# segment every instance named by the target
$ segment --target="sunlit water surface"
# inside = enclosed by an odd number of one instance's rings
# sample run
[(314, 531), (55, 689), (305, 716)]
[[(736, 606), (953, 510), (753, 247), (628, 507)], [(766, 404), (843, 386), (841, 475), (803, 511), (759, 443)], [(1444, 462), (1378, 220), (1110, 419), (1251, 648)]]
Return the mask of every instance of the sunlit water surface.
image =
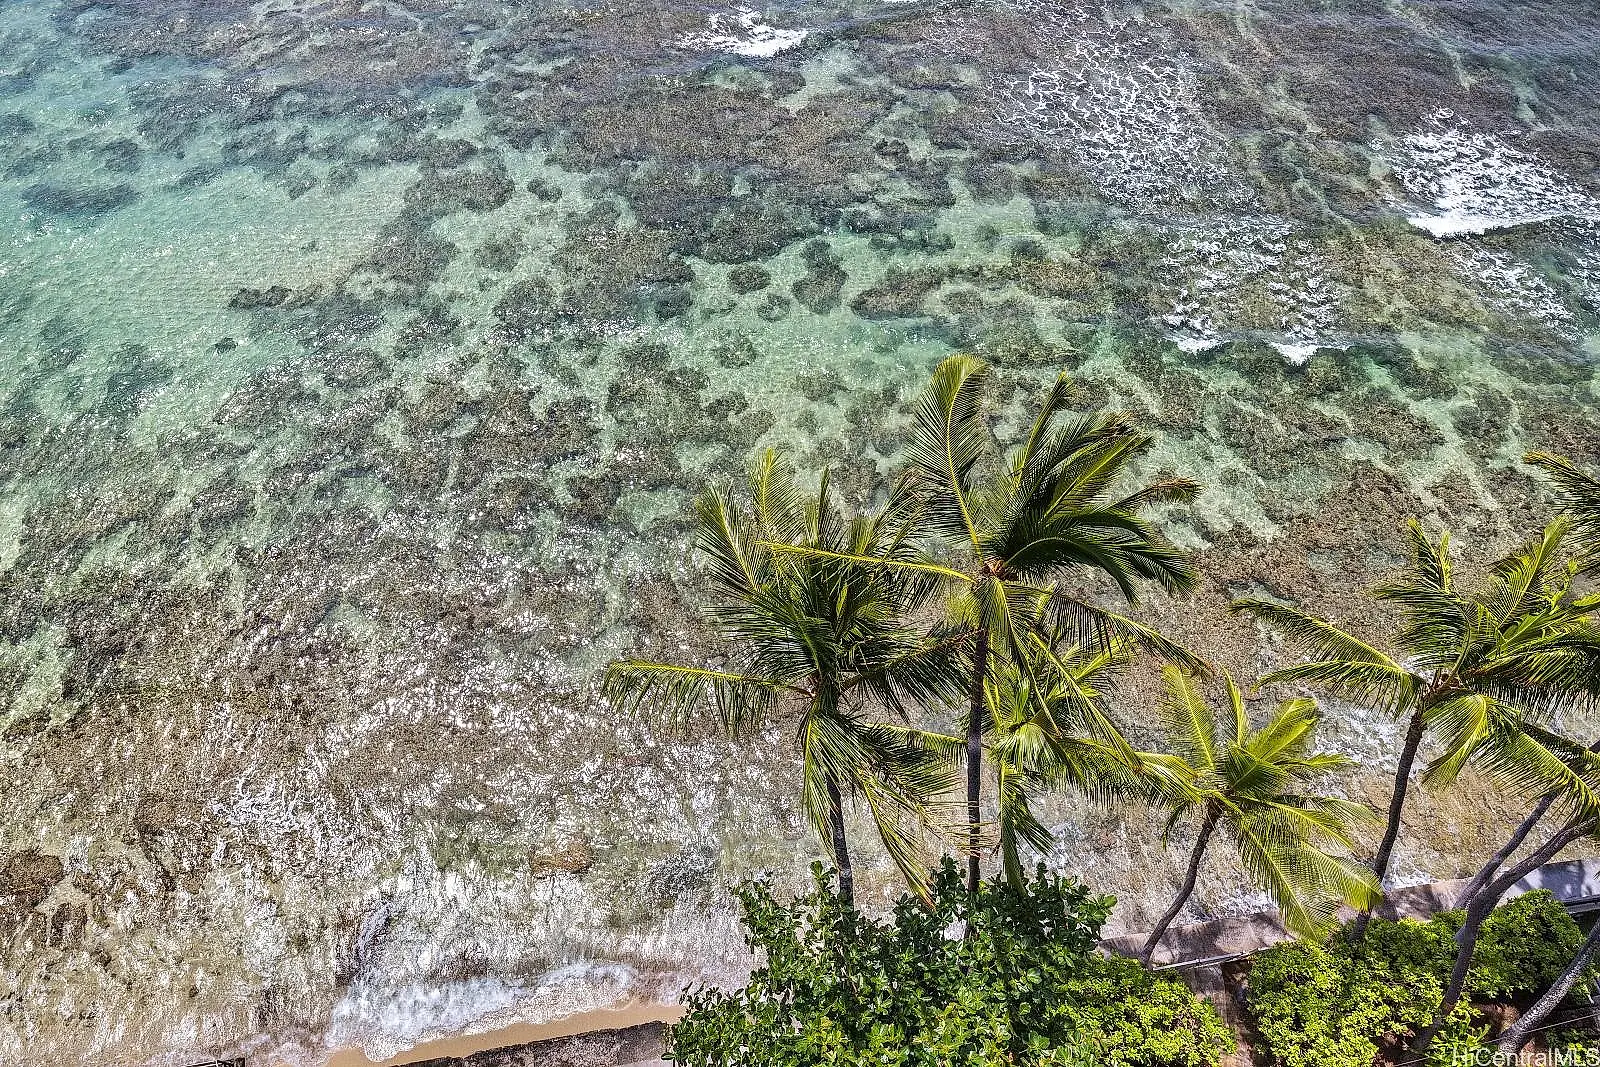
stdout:
[[(313, 1062), (330, 1045), (390, 1052), (425, 1036), (737, 978), (744, 961), (725, 886), (755, 870), (797, 885), (814, 848), (796, 814), (784, 727), (746, 745), (617, 718), (593, 698), (596, 668), (623, 651), (694, 655), (684, 517), (689, 495), (764, 444), (789, 446), (860, 499), (897, 450), (908, 394), (944, 354), (973, 350), (998, 365), (1000, 414), (1017, 419), (1040, 381), (1071, 370), (1080, 403), (1124, 405), (1161, 436), (1150, 466), (1202, 478), (1207, 493), (1169, 521), (1211, 575), (1196, 599), (1152, 616), (1247, 673), (1260, 667), (1253, 630), (1219, 620), (1225, 594), (1260, 587), (1357, 618), (1354, 590), (1394, 564), (1397, 527), (1413, 513), (1454, 526), (1473, 551), (1502, 546), (1544, 512), (1516, 457), (1535, 446), (1600, 461), (1600, 13), (1590, 0), (1112, 4), (895, 2), (762, 8), (474, 0), (106, 0), (0, 6), (0, 716), (10, 729), (0, 860), (0, 1061), (19, 1063), (188, 1063), (212, 1051)], [(1062, 803), (1055, 864), (1122, 892), (1121, 922), (1137, 927), (1167, 892), (1174, 863), (1141, 813), (1097, 817)], [(1471, 794), (1419, 803), (1403, 877), (1451, 873), (1496, 817)], [(1391, 726), (1336, 708), (1336, 740), (1370, 767), (1357, 788), (1376, 796)], [(1205, 880), (1196, 910), (1255, 906), (1225, 864)], [(894, 882), (867, 850), (869, 896)]]

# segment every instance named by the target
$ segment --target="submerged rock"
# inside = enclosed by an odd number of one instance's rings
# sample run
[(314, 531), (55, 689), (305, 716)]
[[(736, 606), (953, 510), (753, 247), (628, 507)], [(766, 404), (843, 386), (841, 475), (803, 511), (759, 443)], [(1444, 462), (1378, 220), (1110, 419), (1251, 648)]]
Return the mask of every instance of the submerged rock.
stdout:
[(71, 218), (94, 218), (124, 207), (138, 199), (140, 194), (132, 185), (125, 183), (95, 186), (70, 186), (41, 181), (23, 190), (22, 198), (29, 209), (41, 214)]
[(229, 300), (229, 308), (237, 310), (250, 310), (279, 307), (286, 303), (292, 294), (288, 288), (280, 285), (274, 285), (264, 289), (242, 288)]
[(814, 313), (825, 314), (840, 306), (842, 291), (847, 279), (840, 260), (832, 252), (827, 242), (818, 240), (807, 245), (802, 254), (808, 268), (807, 274), (793, 284), (791, 289), (797, 301)]
[(771, 281), (770, 274), (761, 266), (753, 264), (742, 264), (729, 271), (728, 278), (729, 286), (732, 291), (739, 294), (746, 294), (767, 288)]
[(543, 328), (554, 324), (559, 319), (559, 307), (553, 286), (542, 277), (517, 282), (508, 289), (494, 308), (495, 318), (502, 329), (512, 338), (526, 338)]

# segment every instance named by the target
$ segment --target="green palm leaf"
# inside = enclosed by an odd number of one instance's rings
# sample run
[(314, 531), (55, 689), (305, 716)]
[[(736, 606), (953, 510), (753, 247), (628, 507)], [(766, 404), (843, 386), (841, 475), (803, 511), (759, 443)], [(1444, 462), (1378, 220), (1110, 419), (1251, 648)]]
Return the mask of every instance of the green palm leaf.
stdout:
[(925, 493), (921, 521), (944, 538), (976, 545), (979, 535), (969, 502), (980, 466), (991, 453), (991, 439), (982, 416), (982, 399), (988, 368), (979, 360), (957, 355), (942, 362), (915, 406), (913, 429), (904, 453), (905, 460), (917, 476)]
[(1524, 457), (1524, 461), (1543, 470), (1557, 488), (1558, 501), (1570, 519), (1581, 551), (1578, 563), (1582, 570), (1600, 569), (1600, 480), (1581, 470), (1569, 460), (1546, 452), (1532, 452)]
[(739, 733), (765, 718), (783, 696), (802, 692), (798, 687), (781, 679), (760, 677), (693, 667), (627, 660), (614, 663), (608, 667), (602, 688), (602, 697), (625, 714), (635, 711), (644, 703), (654, 703), (680, 716), (687, 716), (693, 709), (708, 703), (714, 708), (718, 718), (730, 732)]
[(1214, 711), (1197, 679), (1169, 666), (1164, 675), (1168, 691), (1161, 709), (1161, 721), (1171, 754), (1186, 767), (1190, 793), (1169, 803), (1168, 832), (1200, 813), (1200, 827), (1183, 889), (1146, 941), (1142, 955), (1148, 960), (1186, 901), (1211, 834), (1220, 828), (1232, 841), (1246, 869), (1277, 906), (1288, 929), (1311, 937), (1329, 930), (1341, 906), (1369, 907), (1377, 895), (1377, 879), (1368, 871), (1329, 850), (1350, 848), (1353, 828), (1374, 820), (1371, 810), (1339, 798), (1312, 793), (1307, 786), (1350, 763), (1343, 755), (1311, 749), (1319, 714), (1314, 703), (1305, 699), (1283, 701), (1261, 727), (1251, 727), (1242, 692), (1225, 673), (1219, 678), (1227, 710), (1225, 719)]

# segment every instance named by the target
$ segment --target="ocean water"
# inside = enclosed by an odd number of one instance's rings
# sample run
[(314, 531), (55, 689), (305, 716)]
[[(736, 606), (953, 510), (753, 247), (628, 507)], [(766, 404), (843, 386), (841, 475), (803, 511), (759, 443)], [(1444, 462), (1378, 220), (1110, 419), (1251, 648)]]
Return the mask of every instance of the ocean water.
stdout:
[[(1591, 0), (1249, 0), (1155, 4), (914, 0), (774, 6), (466, 0), (13, 0), (0, 11), (0, 751), (7, 787), (0, 837), (0, 1063), (185, 1064), (220, 1052), (302, 1064), (352, 1043), (385, 1055), (423, 1037), (736, 979), (745, 963), (725, 887), (752, 871), (797, 885), (815, 849), (795, 813), (785, 727), (735, 747), (702, 728), (621, 719), (594, 699), (595, 672), (616, 654), (696, 655), (685, 503), (761, 445), (784, 445), (860, 499), (893, 461), (909, 395), (943, 355), (976, 351), (999, 368), (998, 414), (1014, 423), (1040, 383), (1069, 370), (1081, 403), (1123, 405), (1160, 435), (1150, 466), (1204, 480), (1204, 496), (1168, 520), (1209, 574), (1192, 601), (1150, 605), (1151, 616), (1248, 674), (1276, 653), (1218, 611), (1227, 593), (1262, 587), (1359, 620), (1358, 588), (1394, 563), (1397, 528), (1411, 514), (1453, 527), (1472, 551), (1501, 547), (1543, 514), (1542, 492), (1515, 459), (1534, 446), (1600, 462), (1600, 16)], [(1164, 898), (1175, 861), (1130, 818), (1062, 804), (1055, 866), (1094, 870), (1134, 927)], [(1493, 824), (1466, 794), (1419, 801), (1404, 876), (1448, 875)], [(1337, 739), (1369, 768), (1354, 790), (1379, 790), (1387, 726), (1338, 708)], [(1240, 906), (1224, 869), (1202, 885), (1200, 909)], [(867, 893), (890, 893), (893, 878), (867, 850)]]

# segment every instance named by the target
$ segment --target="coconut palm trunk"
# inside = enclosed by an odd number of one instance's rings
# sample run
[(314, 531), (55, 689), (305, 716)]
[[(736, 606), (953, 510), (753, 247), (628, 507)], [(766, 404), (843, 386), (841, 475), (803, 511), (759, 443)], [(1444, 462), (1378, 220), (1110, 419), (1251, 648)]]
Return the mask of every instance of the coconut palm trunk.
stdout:
[[(1484, 888), (1495, 874), (1526, 841), (1552, 807), (1564, 795), (1560, 789), (1554, 789), (1545, 793), (1528, 815), (1496, 853), (1487, 861), (1457, 897), (1456, 907), (1464, 909)], [(1591, 754), (1600, 754), (1600, 741), (1595, 741), (1586, 751)]]
[(1204, 855), (1219, 818), (1218, 813), (1211, 811), (1206, 817), (1201, 827), (1191, 855), (1184, 880), (1174, 901), (1158, 922), (1148, 937), (1140, 953), (1140, 960), (1147, 967), (1151, 964), (1156, 948), (1192, 894), (1197, 884), (1198, 874)]
[(1552, 791), (1544, 796), (1496, 853), (1483, 865), (1457, 897), (1456, 908), (1464, 908), (1483, 891), (1490, 881), (1516, 850), (1520, 848), (1559, 797), (1557, 792)]
[[(1419, 707), (1410, 715), (1392, 786), (1384, 834), (1369, 866), (1381, 887), (1384, 882), (1402, 826), (1403, 812), (1417, 755), (1426, 730), (1426, 721), (1423, 709)], [(1365, 909), (1357, 916), (1352, 935), (1359, 940), (1364, 936), (1371, 917), (1371, 909)]]
[(1497, 1043), (1499, 1052), (1513, 1055), (1519, 1051), (1539, 1026), (1566, 998), (1600, 950), (1600, 923), (1596, 923), (1580, 947), (1571, 963), (1556, 981), (1527, 1012), (1502, 1034)]
[(966, 738), (966, 800), (968, 828), (967, 833), (967, 891), (976, 894), (981, 878), (980, 851), (980, 833), (983, 737), (985, 690), (989, 652), (988, 633), (980, 629), (976, 637)]
[(1567, 846), (1593, 830), (1593, 820), (1580, 818), (1570, 821), (1521, 861), (1495, 878), (1468, 904), (1462, 924), (1455, 936), (1456, 954), (1451, 973), (1433, 1021), (1412, 1039), (1409, 1050), (1417, 1057), (1421, 1057), (1462, 999), (1484, 921), (1510, 889), (1530, 873), (1550, 860)]
[(1411, 776), (1426, 726), (1423, 709), (1418, 708), (1410, 717), (1394, 780), (1384, 834), (1372, 860), (1371, 869), (1381, 884), (1385, 877), (1401, 830), (1403, 810), (1408, 794)]
[(829, 808), (828, 818), (833, 858), (837, 872), (839, 898), (849, 908), (854, 908), (853, 881), (853, 869), (846, 836), (842, 797), (836, 777), (829, 774), (826, 787)]

